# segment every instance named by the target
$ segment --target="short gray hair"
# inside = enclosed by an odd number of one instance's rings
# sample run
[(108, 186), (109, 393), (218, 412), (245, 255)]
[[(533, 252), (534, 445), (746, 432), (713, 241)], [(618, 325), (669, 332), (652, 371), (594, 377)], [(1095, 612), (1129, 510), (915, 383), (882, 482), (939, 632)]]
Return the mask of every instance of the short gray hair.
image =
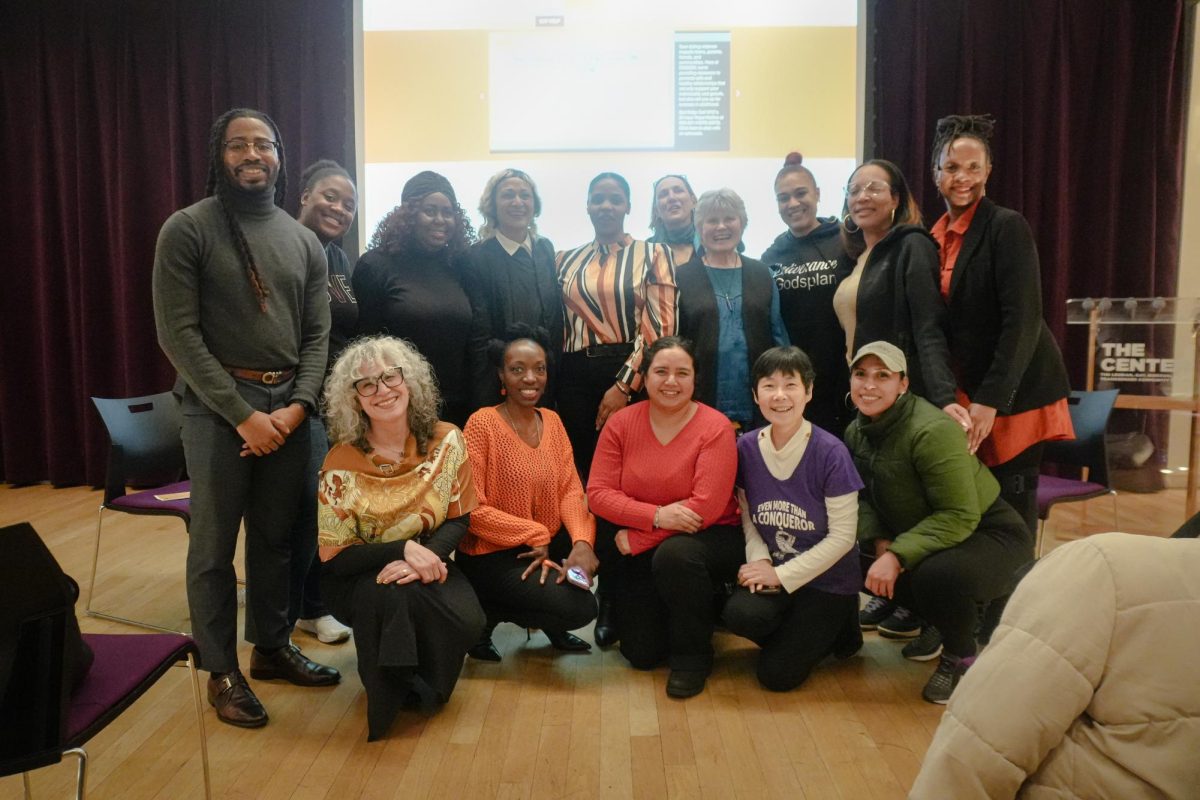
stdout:
[(326, 380), (324, 396), (326, 420), (331, 440), (336, 444), (351, 444), (367, 450), (366, 434), (370, 424), (369, 419), (362, 410), (354, 384), (364, 376), (363, 365), (373, 363), (379, 367), (401, 366), (409, 395), (408, 420), (410, 431), (416, 440), (418, 452), (424, 455), (438, 417), (441, 399), (435, 377), (428, 361), (408, 341), (388, 336), (373, 336), (355, 339), (340, 355)]
[(733, 190), (729, 188), (705, 191), (697, 202), (694, 214), (695, 223), (698, 231), (704, 219), (717, 213), (731, 211), (738, 216), (744, 229), (749, 224), (744, 202), (740, 196)]

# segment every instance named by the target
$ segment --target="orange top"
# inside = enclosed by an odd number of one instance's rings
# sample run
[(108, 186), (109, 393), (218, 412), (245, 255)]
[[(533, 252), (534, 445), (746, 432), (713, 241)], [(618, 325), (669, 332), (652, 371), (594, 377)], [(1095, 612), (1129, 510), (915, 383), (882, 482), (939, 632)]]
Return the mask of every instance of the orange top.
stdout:
[(519, 437), (496, 407), (484, 407), (468, 418), (464, 431), (479, 505), (471, 513), (469, 529), (457, 548), (468, 555), (481, 555), (521, 546), (545, 546), (564, 525), (572, 540), (594, 543), (596, 522), (588, 509), (585, 494), (574, 465), (572, 449), (561, 421), (556, 412), (540, 408), (543, 431), (538, 447), (532, 447)]
[(951, 225), (948, 214), (943, 214), (931, 230), (931, 234), (938, 243), (941, 268), (940, 273), (940, 290), (943, 300), (948, 300), (952, 274), (966, 234), (978, 208), (978, 200)]
[[(1006, 416), (997, 415), (990, 435), (981, 444), (976, 454), (983, 463), (990, 467), (1005, 463), (1040, 441), (1074, 439), (1074, 433), (1066, 397), (1042, 407)], [(966, 234), (978, 208), (978, 200), (952, 224), (945, 213), (930, 230), (940, 247), (940, 294), (948, 302), (953, 272)], [(955, 394), (960, 405), (969, 406), (971, 399), (959, 388)]]

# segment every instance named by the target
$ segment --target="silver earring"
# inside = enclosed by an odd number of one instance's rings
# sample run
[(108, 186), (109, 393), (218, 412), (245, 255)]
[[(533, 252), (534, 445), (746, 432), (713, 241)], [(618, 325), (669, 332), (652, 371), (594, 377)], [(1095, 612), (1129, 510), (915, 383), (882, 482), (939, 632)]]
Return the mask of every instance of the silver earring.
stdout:
[[(842, 220), (842, 225), (846, 232), (852, 235), (857, 233), (862, 229), (854, 223), (849, 213), (847, 213)], [(853, 229), (850, 225), (854, 225)]]

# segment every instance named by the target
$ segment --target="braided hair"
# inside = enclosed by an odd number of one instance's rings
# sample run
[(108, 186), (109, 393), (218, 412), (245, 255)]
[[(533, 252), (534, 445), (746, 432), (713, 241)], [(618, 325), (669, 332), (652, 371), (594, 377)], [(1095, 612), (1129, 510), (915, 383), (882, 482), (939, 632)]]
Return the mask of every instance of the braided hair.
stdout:
[(206, 185), (206, 196), (216, 196), (256, 297), (261, 312), (266, 313), (267, 309), (266, 299), (269, 295), (269, 291), (262, 279), (249, 244), (231, 207), (231, 187), (226, 173), (223, 156), (225, 148), (224, 139), (228, 126), (234, 119), (243, 118), (258, 119), (270, 128), (278, 149), (279, 168), (274, 189), (274, 203), (281, 206), (286, 188), (286, 175), (282, 140), (277, 126), (272, 119), (263, 112), (246, 108), (233, 108), (218, 117), (210, 130), (209, 147), (209, 168)]
[(966, 137), (973, 138), (980, 142), (984, 149), (990, 165), (992, 158), (990, 142), (995, 126), (995, 120), (990, 114), (982, 115), (950, 115), (937, 120), (931, 158), (931, 168), (936, 173), (939, 168), (942, 151), (950, 144), (959, 138)]

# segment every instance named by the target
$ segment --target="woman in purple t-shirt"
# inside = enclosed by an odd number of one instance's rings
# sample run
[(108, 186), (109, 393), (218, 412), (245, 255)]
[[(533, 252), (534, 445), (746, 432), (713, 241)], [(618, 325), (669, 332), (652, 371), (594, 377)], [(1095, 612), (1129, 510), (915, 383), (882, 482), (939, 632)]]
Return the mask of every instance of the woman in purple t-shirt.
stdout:
[(773, 691), (786, 691), (801, 685), (818, 662), (831, 653), (842, 659), (857, 653), (863, 643), (857, 617), (861, 573), (855, 549), (859, 490), (864, 486), (842, 441), (803, 418), (805, 408), (812, 396), (814, 373), (810, 358), (798, 347), (778, 347), (765, 351), (756, 361), (751, 374), (755, 400), (768, 425), (743, 435), (738, 442), (737, 489), (746, 544), (746, 563), (738, 572), (739, 587), (725, 607), (724, 620), (729, 630), (753, 640), (763, 648), (756, 672), (761, 685)]

